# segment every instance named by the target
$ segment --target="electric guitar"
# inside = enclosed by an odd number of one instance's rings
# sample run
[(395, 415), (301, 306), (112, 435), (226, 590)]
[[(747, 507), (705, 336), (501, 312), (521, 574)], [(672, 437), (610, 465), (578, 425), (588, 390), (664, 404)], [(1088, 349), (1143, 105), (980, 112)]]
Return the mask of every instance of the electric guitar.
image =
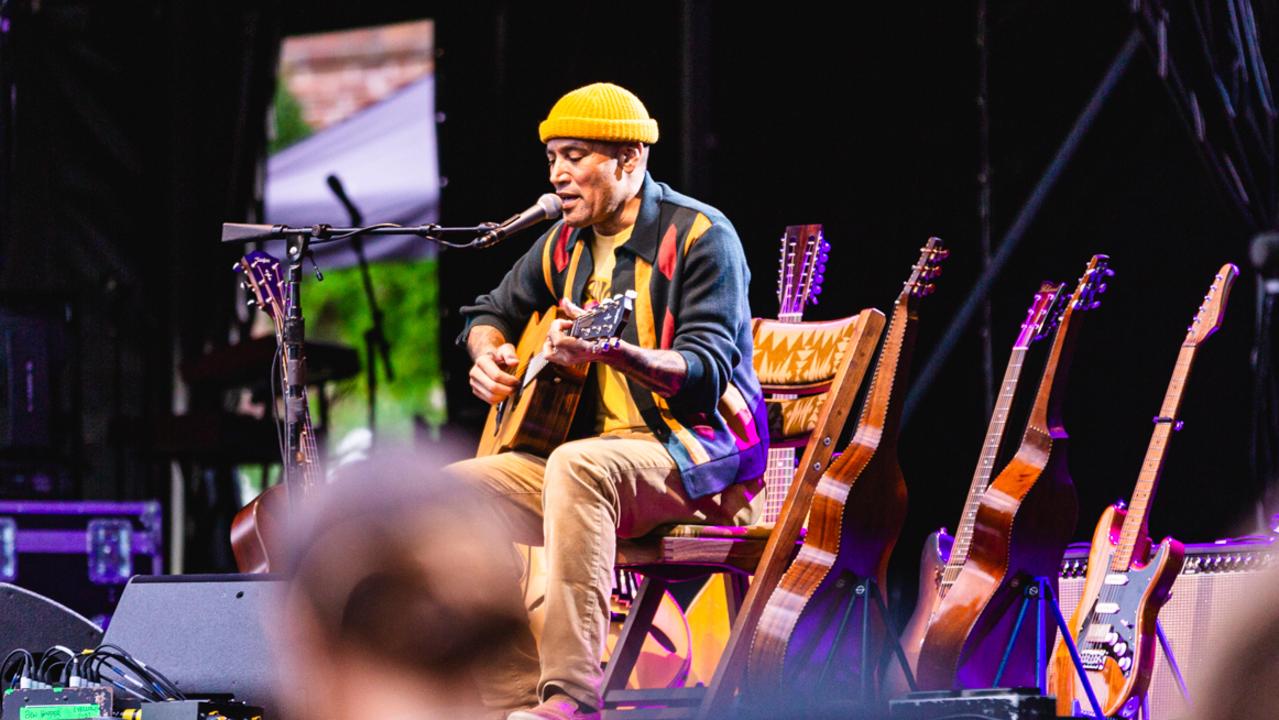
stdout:
[(897, 457), (898, 432), (911, 353), (917, 329), (919, 300), (932, 293), (947, 252), (938, 238), (929, 238), (897, 298), (860, 418), (850, 444), (819, 480), (810, 509), (808, 531), (796, 557), (768, 599), (755, 631), (748, 662), (748, 689), (766, 693), (784, 688), (786, 693), (838, 695), (857, 682), (869, 687), (868, 679), (876, 673), (886, 631), (877, 612), (872, 623), (839, 622), (841, 616), (847, 619), (855, 602), (870, 602), (870, 598), (854, 596), (853, 587), (863, 579), (875, 579), (880, 593), (884, 590), (888, 560), (902, 527), (906, 510), (906, 488)]
[[(1083, 593), (1069, 625), (1078, 646), (1088, 684), (1092, 686), (1105, 716), (1133, 717), (1149, 685), (1155, 660), (1155, 647), (1157, 614), (1169, 597), (1171, 588), (1185, 561), (1182, 543), (1166, 537), (1152, 553), (1148, 529), (1148, 509), (1165, 462), (1169, 439), (1182, 426), (1178, 416), (1187, 379), (1200, 345), (1220, 327), (1233, 281), (1240, 271), (1231, 263), (1219, 269), (1184, 339), (1159, 412), (1139, 477), (1127, 511), (1119, 504), (1105, 510), (1093, 535)], [(1064, 642), (1059, 638), (1050, 669), (1049, 686), (1057, 697), (1059, 715), (1092, 714), (1092, 709)]]
[[(918, 600), (914, 611), (902, 634), (902, 645), (912, 671), (917, 668), (919, 653), (929, 621), (941, 600), (954, 584), (967, 559), (979, 503), (994, 474), (995, 466), (1006, 432), (1007, 421), (1020, 381), (1026, 354), (1032, 344), (1050, 335), (1055, 328), (1067, 296), (1063, 284), (1044, 281), (1034, 296), (1012, 348), (967, 497), (955, 536), (950, 536), (944, 528), (929, 535), (925, 542), (921, 563)], [(904, 693), (907, 689), (904, 676), (894, 666), (890, 667), (894, 694)]]
[[(260, 573), (278, 570), (286, 552), (284, 530), (289, 510), (289, 492), (284, 484), (268, 487), (234, 516), (231, 527), (231, 542), (238, 569), (243, 573)], [(265, 252), (255, 251), (241, 258), (235, 269), (243, 274), (243, 283), (253, 296), (252, 302), (273, 319), (276, 338), (281, 353), (284, 346), (285, 321), (289, 307), (280, 261)], [(299, 461), (301, 472), (295, 496), (304, 498), (324, 482), (324, 475), (314, 437), (308, 405), (303, 398), (305, 408)], [(290, 384), (290, 363), (279, 357), (280, 387), (287, 388)]]
[[(566, 366), (550, 363), (540, 352), (553, 324), (560, 316), (556, 308), (541, 315), (534, 312), (515, 349), (519, 360), (512, 374), (519, 379), (519, 384), (513, 393), (490, 409), (476, 455), (483, 456), (513, 450), (523, 451), (544, 457), (565, 441), (578, 405), (589, 368), (589, 363)], [(604, 301), (575, 320), (566, 335), (607, 346), (616, 344), (633, 308), (634, 290)]]
[(1037, 648), (1034, 617), (1029, 618), (1015, 637), (1019, 605), (1026, 597), (1025, 585), (1036, 577), (1057, 578), (1056, 571), (1077, 519), (1077, 500), (1066, 462), (1067, 435), (1060, 414), (1081, 316), (1100, 305), (1098, 297), (1106, 289), (1105, 279), (1112, 275), (1105, 255), (1094, 255), (1061, 316), (1022, 439), (1015, 456), (984, 492), (977, 508), (967, 560), (930, 619), (918, 657), (917, 678), (920, 689), (937, 689), (991, 687), (1001, 665), (1005, 667), (999, 686), (1023, 687), (1037, 685), (1036, 657), (1047, 657), (1050, 635)]

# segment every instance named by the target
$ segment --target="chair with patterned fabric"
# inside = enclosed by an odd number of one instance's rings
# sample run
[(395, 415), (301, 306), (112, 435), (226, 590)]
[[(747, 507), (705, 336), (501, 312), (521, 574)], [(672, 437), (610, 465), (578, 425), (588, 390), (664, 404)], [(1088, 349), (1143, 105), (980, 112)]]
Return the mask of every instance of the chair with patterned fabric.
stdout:
[[(768, 488), (772, 495), (760, 523), (744, 527), (677, 525), (635, 540), (618, 540), (617, 568), (638, 573), (644, 577), (607, 666), (602, 694), (606, 710), (637, 705), (693, 708), (700, 699), (701, 688), (625, 689), (662, 599), (671, 583), (722, 574), (732, 643), (754, 632), (737, 621), (737, 611), (749, 593), (771, 592), (795, 554), (816, 484), (828, 463), (874, 355), (885, 322), (883, 313), (869, 308), (854, 316), (832, 321), (789, 323), (756, 318), (753, 325), (754, 363), (766, 399), (770, 432), (770, 474), (780, 473), (783, 483)], [(794, 452), (802, 447), (801, 462), (796, 466)]]

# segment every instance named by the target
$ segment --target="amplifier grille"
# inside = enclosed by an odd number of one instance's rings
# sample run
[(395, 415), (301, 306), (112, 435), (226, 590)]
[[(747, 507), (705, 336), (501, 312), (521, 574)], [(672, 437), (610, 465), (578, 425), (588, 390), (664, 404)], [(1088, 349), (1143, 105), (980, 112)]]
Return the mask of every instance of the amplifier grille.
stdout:
[[(1255, 574), (1277, 563), (1272, 544), (1275, 538), (1256, 538), (1186, 546), (1186, 564), (1173, 586), (1171, 597), (1159, 616), (1193, 700), (1221, 635), (1236, 618), (1238, 605), (1251, 589)], [(1155, 668), (1150, 691), (1151, 720), (1163, 720), (1191, 716), (1161, 650), (1157, 650)], [(1080, 601), (1087, 565), (1088, 545), (1071, 545), (1062, 562), (1059, 592), (1063, 615), (1068, 619)]]

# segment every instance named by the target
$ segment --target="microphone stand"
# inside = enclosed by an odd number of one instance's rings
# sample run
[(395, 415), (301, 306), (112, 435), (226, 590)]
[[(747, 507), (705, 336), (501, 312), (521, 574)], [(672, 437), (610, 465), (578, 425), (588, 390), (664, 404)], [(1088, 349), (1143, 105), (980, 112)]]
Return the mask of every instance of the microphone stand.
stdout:
[[(286, 291), (288, 299), (288, 309), (285, 316), (283, 333), (284, 359), (288, 381), (284, 389), (285, 427), (285, 454), (283, 472), (286, 491), (290, 507), (296, 508), (300, 504), (305, 458), (302, 438), (307, 408), (304, 349), (305, 323), (302, 312), (300, 289), (303, 259), (309, 252), (310, 235), (303, 232), (294, 232), (286, 235), (287, 258)], [(319, 458), (310, 458), (314, 463)]]
[[(502, 238), (493, 239), (486, 236), (499, 225), (491, 222), (468, 227), (446, 227), (435, 224), (408, 227), (387, 223), (363, 227), (335, 228), (323, 223), (308, 227), (231, 223), (223, 223), (222, 243), (241, 243), (282, 239), (286, 240), (287, 256), (286, 293), (289, 305), (284, 322), (284, 356), (289, 380), (285, 388), (285, 430), (284, 477), (289, 504), (294, 507), (299, 503), (306, 458), (302, 442), (302, 436), (307, 410), (304, 351), (305, 322), (303, 318), (300, 287), (303, 261), (310, 252), (311, 245), (348, 240), (356, 242), (364, 235), (414, 235), (448, 247), (464, 249), (490, 247)], [(446, 240), (447, 235), (471, 235), (473, 240), (462, 243)]]
[[(351, 237), (352, 248), (356, 255), (364, 293), (371, 315), (371, 324), (363, 334), (366, 360), (366, 375), (368, 410), (368, 426), (370, 433), (370, 453), (376, 444), (377, 392), (377, 362), (380, 357), (388, 383), (394, 382), (395, 376), (390, 357), (390, 344), (385, 335), (381, 309), (377, 302), (362, 236), (358, 234)], [(362, 213), (346, 193), (343, 184), (335, 173), (327, 177), (327, 182), (334, 195), (347, 211), (352, 224), (356, 226), (364, 225)]]
[(358, 235), (352, 237), (352, 245), (357, 257), (358, 266), (361, 274), (364, 293), (371, 313), (371, 323), (363, 334), (366, 358), (366, 378), (368, 398), (368, 424), (370, 432), (370, 452), (376, 443), (377, 391), (377, 362), (379, 355), (388, 383), (394, 382), (395, 376), (390, 357), (390, 344), (383, 331), (382, 312), (377, 302), (362, 238)]

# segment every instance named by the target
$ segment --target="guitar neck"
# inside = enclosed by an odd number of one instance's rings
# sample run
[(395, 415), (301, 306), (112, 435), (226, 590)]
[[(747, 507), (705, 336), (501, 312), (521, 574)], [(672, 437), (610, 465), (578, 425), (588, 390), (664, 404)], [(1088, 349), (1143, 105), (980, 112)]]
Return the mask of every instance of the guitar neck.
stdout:
[(1061, 407), (1064, 400), (1075, 342), (1078, 334), (1077, 313), (1073, 307), (1068, 307), (1063, 314), (1056, 332), (1051, 350), (1046, 362), (1033, 406), (1029, 415), (1027, 434), (1035, 429), (1046, 430), (1052, 437), (1066, 437), (1062, 423)]
[(913, 306), (908, 292), (904, 291), (897, 299), (871, 383), (867, 399), (855, 432), (876, 431), (880, 433), (878, 445), (883, 447), (895, 444), (899, 427), (904, 395), (898, 377), (908, 365), (917, 326), (918, 315)]
[(1020, 380), (1022, 368), (1027, 350), (1023, 347), (1014, 346), (1000, 388), (1000, 393), (985, 436), (982, 452), (972, 480), (961, 520), (958, 526), (953, 547), (942, 577), (942, 584), (946, 588), (953, 584), (966, 560), (973, 533), (978, 507), (993, 475), (993, 471), (1005, 434), (1007, 418)]
[(1198, 348), (1191, 344), (1184, 344), (1181, 348), (1153, 430), (1152, 435), (1122, 528), (1119, 545), (1111, 563), (1111, 570), (1115, 572), (1126, 572), (1130, 567), (1136, 547), (1148, 536), (1148, 510), (1166, 459), (1168, 442), (1175, 429), (1176, 420), (1183, 398), (1184, 388)]
[[(769, 447), (764, 481), (766, 489), (765, 505), (762, 515), (762, 521), (766, 523), (776, 522), (784, 503), (787, 490), (795, 474), (795, 449), (790, 447)], [(802, 323), (802, 312), (781, 312), (778, 316), (779, 323)], [(773, 395), (774, 400), (784, 400), (795, 399), (795, 395)]]
[[(298, 488), (304, 495), (323, 481), (318, 448), (315, 438), (309, 407), (309, 395), (304, 384), (301, 397), (302, 409), (301, 441), (297, 449), (299, 455), (296, 459), (297, 464), (301, 469), (301, 482)], [(281, 387), (287, 392), (291, 382), (289, 363), (284, 361), (282, 356), (280, 364)], [(283, 320), (280, 316), (284, 313), (279, 313), (275, 318), (277, 341), (280, 347), (284, 347), (285, 328)], [(299, 365), (305, 362), (304, 357)]]

